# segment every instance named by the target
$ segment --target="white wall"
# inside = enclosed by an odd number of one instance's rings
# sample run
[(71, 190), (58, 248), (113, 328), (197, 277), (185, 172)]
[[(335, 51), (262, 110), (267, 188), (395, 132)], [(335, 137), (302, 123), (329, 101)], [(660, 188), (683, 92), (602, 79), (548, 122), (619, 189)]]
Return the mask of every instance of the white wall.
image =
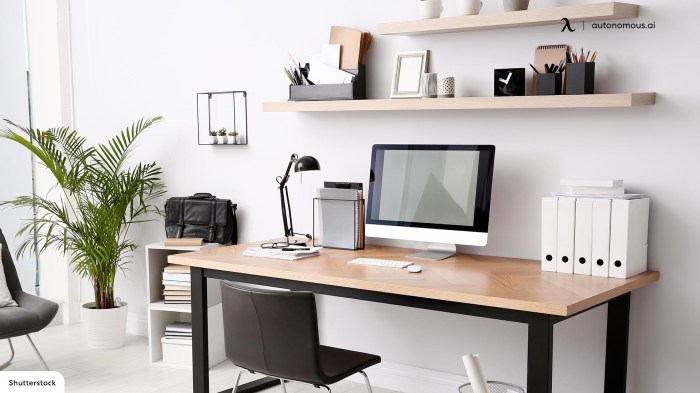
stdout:
[[(388, 97), (394, 53), (401, 50), (431, 49), (431, 71), (456, 77), (458, 95), (492, 95), (492, 68), (527, 67), (537, 45), (565, 43), (599, 50), (597, 92), (658, 91), (657, 106), (627, 109), (537, 110), (293, 114), (260, 112), (263, 100), (286, 100), (287, 88), (282, 72), (288, 51), (303, 60), (327, 41), (330, 25), (344, 25), (374, 31), (379, 22), (414, 18), (417, 2), (359, 0), (349, 3), (309, 0), (288, 2), (176, 1), (136, 1), (104, 2), (72, 0), (72, 16), (76, 126), (93, 141), (100, 141), (142, 116), (163, 115), (166, 120), (143, 138), (136, 158), (161, 164), (172, 197), (207, 191), (239, 203), (242, 242), (268, 238), (281, 234), (275, 176), (282, 174), (290, 153), (314, 155), (322, 163), (322, 172), (292, 178), (290, 188), (297, 230), (311, 230), (311, 196), (323, 180), (366, 181), (372, 143), (438, 143), (495, 144), (497, 148), (489, 244), (486, 248), (464, 248), (460, 251), (538, 259), (540, 197), (556, 189), (560, 178), (623, 178), (630, 191), (648, 193), (652, 199), (649, 254), (650, 268), (661, 271), (661, 281), (633, 294), (628, 391), (646, 393), (686, 391), (700, 366), (699, 313), (700, 299), (693, 289), (700, 267), (695, 261), (697, 239), (700, 234), (696, 151), (700, 138), (693, 130), (699, 120), (696, 83), (687, 79), (698, 56), (687, 41), (700, 33), (695, 17), (700, 11), (700, 3), (691, 0), (639, 1), (644, 7), (639, 20), (658, 24), (656, 30), (640, 31), (579, 29), (574, 33), (563, 33), (555, 26), (411, 37), (377, 37), (367, 57), (370, 97)], [(323, 340), (330, 344), (379, 353), (387, 361), (464, 375), (459, 356), (472, 351), (482, 353), (488, 377), (526, 384), (526, 327), (515, 324), (345, 300), (328, 298), (321, 301)], [(559, 324), (555, 330), (555, 392), (598, 392), (603, 388), (604, 308)], [(249, 91), (249, 146), (245, 147), (196, 146), (196, 92), (240, 89)], [(118, 292), (137, 314), (146, 314), (144, 258), (140, 249), (127, 278), (118, 282)], [(163, 239), (162, 223), (154, 223), (135, 234), (145, 244)], [(538, 7), (575, 3), (552, 0), (531, 2)], [(489, 1), (483, 12), (498, 11), (500, 1)], [(455, 3), (446, 0), (444, 15), (455, 14)]]
[[(27, 75), (27, 61), (25, 43), (25, 18), (22, 0), (8, 0), (0, 2), (0, 15), (2, 19), (0, 26), (0, 51), (2, 58), (0, 67), (0, 127), (9, 126), (1, 119), (7, 119), (24, 126), (29, 126), (29, 109)], [(31, 155), (18, 145), (6, 140), (0, 140), (0, 201), (10, 200), (20, 195), (29, 195), (32, 191), (32, 166)], [(0, 225), (11, 249), (15, 250), (21, 240), (14, 236), (22, 224), (22, 220), (31, 217), (31, 211), (27, 209), (15, 210), (0, 209)], [(34, 293), (36, 284), (36, 258), (26, 253), (22, 258), (14, 260), (23, 289), (29, 293)]]

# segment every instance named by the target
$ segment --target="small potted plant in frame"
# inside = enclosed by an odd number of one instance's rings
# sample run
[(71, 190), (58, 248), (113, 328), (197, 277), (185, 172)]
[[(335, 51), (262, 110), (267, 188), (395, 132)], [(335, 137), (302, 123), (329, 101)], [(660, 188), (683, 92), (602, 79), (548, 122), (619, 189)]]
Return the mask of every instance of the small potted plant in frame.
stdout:
[(217, 131), (209, 131), (209, 134), (211, 138), (211, 143), (214, 144), (218, 144), (217, 133)]
[(228, 143), (227, 139), (227, 135), (226, 128), (222, 128), (217, 132), (218, 136), (219, 144), (226, 144)]
[(231, 131), (233, 132), (228, 132), (229, 139), (229, 143), (232, 144), (238, 144), (237, 140), (238, 132), (236, 131)]

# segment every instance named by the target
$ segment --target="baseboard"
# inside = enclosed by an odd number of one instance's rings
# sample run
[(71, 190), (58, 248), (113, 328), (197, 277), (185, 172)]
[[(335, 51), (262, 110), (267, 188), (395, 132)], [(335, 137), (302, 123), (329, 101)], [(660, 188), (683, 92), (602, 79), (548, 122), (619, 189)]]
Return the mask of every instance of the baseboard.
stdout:
[(126, 333), (131, 334), (147, 337), (148, 327), (148, 323), (146, 315), (139, 314), (135, 313), (127, 313)]
[[(395, 363), (385, 361), (366, 370), (372, 386), (408, 393), (434, 393), (457, 392), (459, 386), (467, 382), (467, 377), (448, 373)], [(363, 379), (358, 373), (347, 379), (360, 383), (364, 383)]]

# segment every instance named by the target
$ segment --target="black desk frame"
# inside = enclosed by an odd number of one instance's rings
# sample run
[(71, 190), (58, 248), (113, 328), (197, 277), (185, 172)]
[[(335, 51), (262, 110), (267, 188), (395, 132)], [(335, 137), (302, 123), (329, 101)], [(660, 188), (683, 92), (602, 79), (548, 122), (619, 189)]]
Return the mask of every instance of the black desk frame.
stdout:
[[(555, 324), (570, 318), (581, 313), (567, 317), (432, 299), (400, 295), (261, 276), (191, 267), (192, 291), (193, 375), (193, 393), (209, 393), (207, 289), (207, 278), (211, 278), (297, 290), (305, 290), (320, 294), (445, 312), (528, 324), (527, 391), (533, 393), (552, 393), (553, 328)], [(626, 393), (630, 304), (631, 294), (626, 293), (600, 305), (608, 303), (606, 351), (604, 393)], [(279, 384), (279, 380), (267, 377), (239, 386), (237, 393), (251, 393)], [(582, 312), (598, 307), (597, 305)]]

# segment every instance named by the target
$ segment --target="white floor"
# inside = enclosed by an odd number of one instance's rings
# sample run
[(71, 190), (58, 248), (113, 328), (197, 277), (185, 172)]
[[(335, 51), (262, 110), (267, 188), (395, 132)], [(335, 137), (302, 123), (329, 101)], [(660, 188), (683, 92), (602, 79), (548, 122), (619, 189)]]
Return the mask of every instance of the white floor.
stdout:
[[(97, 392), (106, 393), (127, 392), (150, 393), (160, 392), (175, 393), (191, 392), (192, 381), (191, 372), (187, 370), (151, 366), (148, 361), (147, 341), (144, 337), (129, 335), (123, 348), (112, 350), (90, 350), (86, 345), (82, 326), (78, 324), (49, 327), (31, 336), (51, 370), (60, 372), (64, 376), (66, 383), (66, 392), (77, 393)], [(43, 369), (25, 336), (12, 339), (15, 349), (15, 360), (6, 370), (25, 371), (37, 371)], [(233, 386), (238, 369), (227, 361), (216, 366), (210, 370), (210, 382), (211, 392), (218, 392)], [(364, 385), (344, 381), (331, 386), (333, 393), (366, 393)], [(326, 389), (316, 389), (307, 385), (287, 383), (287, 393), (303, 393), (326, 392)], [(0, 340), (0, 364), (10, 357), (10, 351), (6, 340)], [(398, 393), (389, 390), (373, 387), (373, 393)], [(280, 386), (264, 390), (265, 393), (274, 393), (282, 391)], [(243, 377), (245, 381), (252, 379), (246, 372)]]

